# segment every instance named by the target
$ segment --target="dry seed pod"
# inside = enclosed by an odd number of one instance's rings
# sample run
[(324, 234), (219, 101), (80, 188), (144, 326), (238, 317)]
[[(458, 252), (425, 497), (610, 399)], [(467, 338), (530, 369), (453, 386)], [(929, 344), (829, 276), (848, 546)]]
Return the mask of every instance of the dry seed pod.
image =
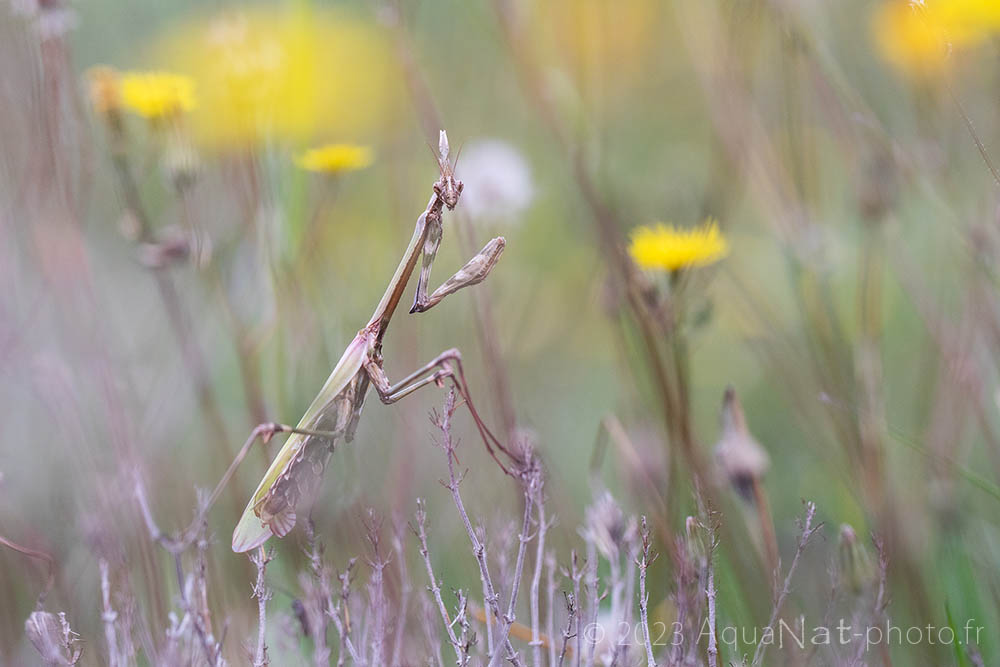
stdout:
[(747, 500), (752, 500), (754, 483), (761, 480), (769, 468), (770, 462), (768, 454), (749, 432), (741, 405), (734, 389), (731, 385), (725, 391), (722, 410), (722, 434), (715, 448), (716, 463), (723, 478), (730, 484)]

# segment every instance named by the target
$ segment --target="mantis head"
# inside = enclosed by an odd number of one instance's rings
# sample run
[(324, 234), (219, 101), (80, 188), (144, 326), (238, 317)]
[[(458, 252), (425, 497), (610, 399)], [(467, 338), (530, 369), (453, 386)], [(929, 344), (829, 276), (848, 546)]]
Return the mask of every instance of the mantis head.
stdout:
[(435, 192), (441, 199), (449, 210), (453, 210), (457, 204), (464, 186), (462, 182), (454, 177), (454, 166), (449, 159), (450, 148), (446, 132), (442, 130), (439, 136), (439, 153), (437, 157), (440, 171), (440, 177), (433, 187)]

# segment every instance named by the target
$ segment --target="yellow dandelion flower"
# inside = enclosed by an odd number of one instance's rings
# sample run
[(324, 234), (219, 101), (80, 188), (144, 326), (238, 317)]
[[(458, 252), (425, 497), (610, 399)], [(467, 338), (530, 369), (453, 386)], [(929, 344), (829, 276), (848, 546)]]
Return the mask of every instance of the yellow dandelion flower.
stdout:
[(329, 144), (306, 151), (296, 159), (296, 164), (303, 169), (315, 172), (340, 173), (363, 169), (371, 165), (373, 161), (373, 152), (369, 147), (357, 145), (343, 144)]
[(194, 138), (204, 149), (225, 150), (263, 141), (285, 142), (303, 146), (324, 137), (335, 136), (359, 140), (384, 130), (398, 111), (402, 86), (387, 33), (370, 22), (343, 11), (308, 7), (309, 3), (296, 2), (244, 8), (230, 7), (219, 13), (199, 15), (175, 25), (153, 42), (152, 60), (171, 70), (191, 75), (196, 83), (200, 108), (188, 119)]
[(987, 39), (991, 33), (1000, 32), (1000, 3), (993, 0), (889, 0), (880, 6), (874, 15), (872, 25), (875, 38), (883, 57), (889, 62), (908, 74), (920, 76), (932, 76), (946, 71), (950, 61), (949, 56), (954, 50), (976, 46)]
[(154, 120), (177, 115), (197, 107), (194, 91), (194, 81), (188, 77), (166, 72), (126, 72), (121, 76), (120, 83), (121, 98), (123, 105), (141, 116)]
[(722, 234), (715, 219), (708, 219), (701, 225), (691, 229), (680, 229), (672, 225), (660, 224), (639, 227), (632, 231), (629, 252), (636, 264), (645, 269), (675, 271), (683, 268), (709, 265), (721, 259), (728, 254), (728, 242)]
[(121, 95), (119, 73), (113, 68), (106, 66), (96, 66), (88, 70), (87, 77), (92, 108), (99, 114), (106, 114), (110, 112), (118, 111), (121, 107)]
[(626, 86), (648, 79), (648, 63), (654, 58), (662, 36), (662, 3), (652, 0), (633, 0), (626, 2), (615, 0), (549, 0), (538, 3), (524, 3), (531, 18), (524, 24), (534, 31), (533, 45), (537, 45), (540, 54), (548, 63), (562, 65), (567, 73), (582, 84), (599, 81), (601, 86)]

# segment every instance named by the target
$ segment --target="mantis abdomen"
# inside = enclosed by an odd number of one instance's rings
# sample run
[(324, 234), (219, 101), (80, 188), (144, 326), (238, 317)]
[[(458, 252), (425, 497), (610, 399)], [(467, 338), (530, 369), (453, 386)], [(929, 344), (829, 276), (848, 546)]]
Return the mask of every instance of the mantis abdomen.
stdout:
[(329, 409), (323, 410), (308, 424), (303, 424), (301, 428), (323, 434), (302, 435), (303, 442), (267, 492), (254, 506), (254, 512), (279, 538), (291, 531), (296, 522), (296, 507), (311, 503), (317, 495), (326, 466), (340, 438), (347, 442), (352, 442), (369, 384), (369, 377), (363, 371), (356, 374), (350, 382), (333, 400)]

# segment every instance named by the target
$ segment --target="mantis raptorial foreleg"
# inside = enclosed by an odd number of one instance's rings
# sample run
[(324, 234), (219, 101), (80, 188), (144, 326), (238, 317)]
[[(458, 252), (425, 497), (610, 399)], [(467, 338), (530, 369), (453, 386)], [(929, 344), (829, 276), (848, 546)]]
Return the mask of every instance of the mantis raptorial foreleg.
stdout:
[(418, 280), (414, 304), (409, 313), (427, 311), (449, 295), (454, 293), (465, 287), (477, 284), (486, 278), (497, 262), (505, 247), (505, 240), (501, 237), (494, 238), (489, 242), (459, 270), (428, 296), (427, 288), (430, 272), (440, 241), (440, 221), (428, 220), (429, 229), (437, 228), (437, 239), (435, 243), (426, 242), (423, 252), (423, 262)]

